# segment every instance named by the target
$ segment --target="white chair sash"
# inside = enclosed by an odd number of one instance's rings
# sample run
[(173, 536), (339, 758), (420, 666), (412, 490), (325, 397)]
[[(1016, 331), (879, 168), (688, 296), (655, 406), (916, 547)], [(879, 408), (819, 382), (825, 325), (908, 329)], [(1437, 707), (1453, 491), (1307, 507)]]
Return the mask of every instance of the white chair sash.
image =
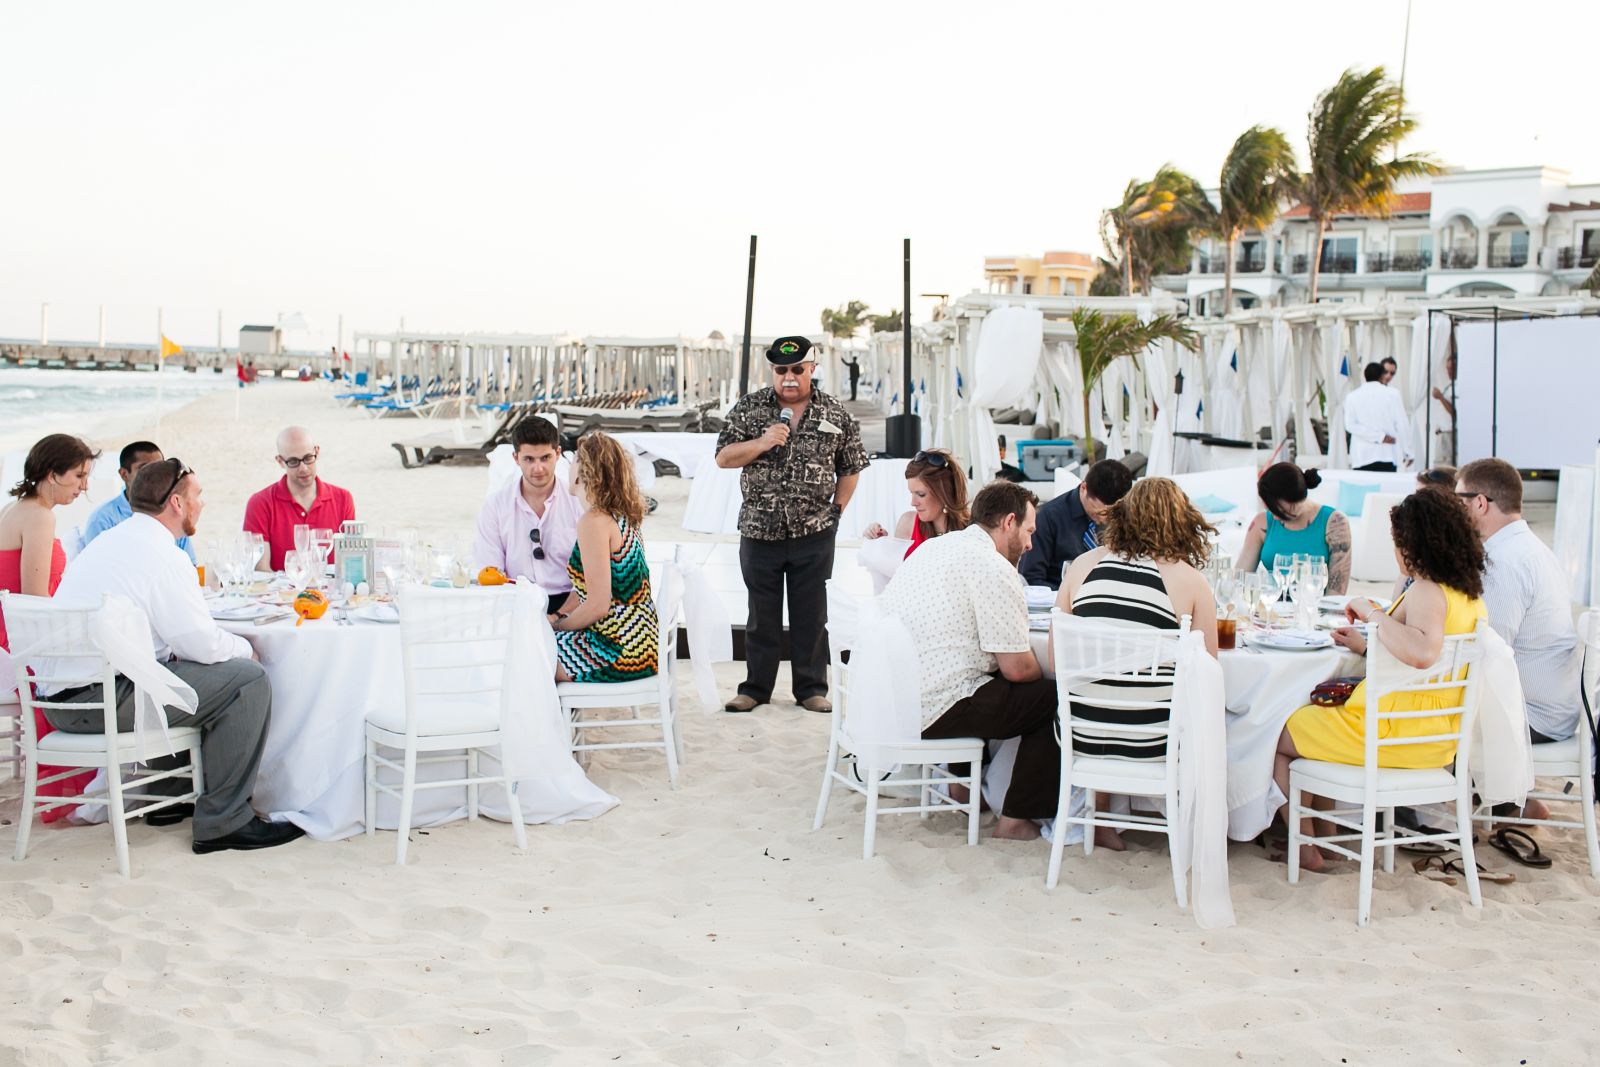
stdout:
[(682, 581), (682, 604), (691, 666), (697, 697), (703, 711), (708, 713), (721, 708), (713, 668), (715, 664), (732, 662), (733, 655), (731, 623), (726, 606), (714, 590), (700, 565), (689, 562), (678, 562), (676, 567)]
[(1173, 721), (1180, 752), (1178, 772), (1179, 810), (1172, 822), (1171, 846), (1180, 868), (1189, 870), (1191, 906), (1197, 925), (1207, 929), (1231, 926), (1235, 923), (1228, 874), (1226, 713), (1223, 674), (1219, 662), (1206, 652), (1203, 635), (1196, 632), (1183, 637), (1177, 661), (1178, 676), (1185, 682), (1174, 694)]
[(920, 741), (922, 721), (919, 680), (922, 676), (916, 645), (902, 621), (883, 610), (876, 598), (859, 598), (850, 664), (851, 684), (843, 731), (857, 751), (870, 760), (876, 746)]
[(1514, 802), (1521, 805), (1534, 785), (1531, 742), (1527, 724), (1525, 701), (1513, 652), (1501, 636), (1486, 626), (1478, 637), (1483, 653), (1471, 669), (1481, 671), (1481, 699), (1475, 723), (1475, 738), (1469, 761), (1473, 784), (1482, 801), (1487, 804)]

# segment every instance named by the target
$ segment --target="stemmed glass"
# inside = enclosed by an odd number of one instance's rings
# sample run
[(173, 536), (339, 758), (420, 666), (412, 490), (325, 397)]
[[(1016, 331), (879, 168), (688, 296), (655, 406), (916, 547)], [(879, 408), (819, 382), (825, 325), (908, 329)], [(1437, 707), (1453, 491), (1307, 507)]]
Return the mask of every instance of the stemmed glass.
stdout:
[(1292, 555), (1279, 553), (1275, 555), (1271, 571), (1273, 577), (1280, 591), (1288, 587), (1289, 577), (1293, 569), (1294, 559)]
[(306, 588), (308, 577), (307, 572), (310, 555), (309, 551), (293, 550), (285, 554), (284, 563), (284, 571), (293, 588), (297, 591)]
[(1256, 601), (1258, 605), (1265, 625), (1270, 626), (1276, 622), (1274, 607), (1280, 597), (1283, 587), (1276, 573), (1263, 571), (1259, 576)]
[(294, 542), (295, 550), (308, 555), (313, 546), (312, 529), (308, 524), (296, 524), (294, 528)]

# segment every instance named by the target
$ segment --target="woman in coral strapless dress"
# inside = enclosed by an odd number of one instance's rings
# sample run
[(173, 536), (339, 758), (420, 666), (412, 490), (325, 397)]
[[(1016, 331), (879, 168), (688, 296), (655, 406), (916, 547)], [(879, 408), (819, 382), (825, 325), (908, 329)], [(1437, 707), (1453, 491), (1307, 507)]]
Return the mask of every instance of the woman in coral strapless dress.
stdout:
[[(0, 590), (34, 596), (54, 596), (67, 561), (55, 531), (54, 507), (73, 502), (87, 487), (90, 468), (96, 455), (80, 438), (56, 433), (38, 441), (25, 459), (23, 480), (9, 491), (16, 500), (0, 511)], [(42, 797), (78, 794), (94, 776), (93, 770), (38, 788)], [(35, 722), (40, 738), (53, 730), (41, 713), (35, 711)], [(41, 816), (47, 822), (62, 818), (71, 808), (58, 806)], [(4, 619), (0, 612), (0, 648), (10, 649)], [(39, 777), (48, 777), (62, 769), (40, 766)]]

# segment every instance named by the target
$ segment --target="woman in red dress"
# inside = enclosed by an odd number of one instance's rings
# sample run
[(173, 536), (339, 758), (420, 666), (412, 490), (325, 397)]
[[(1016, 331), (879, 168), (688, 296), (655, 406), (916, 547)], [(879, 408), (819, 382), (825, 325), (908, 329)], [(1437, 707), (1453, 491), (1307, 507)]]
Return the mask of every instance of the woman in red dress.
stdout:
[[(967, 498), (966, 479), (955, 458), (947, 450), (933, 449), (918, 452), (906, 466), (906, 477), (913, 507), (898, 519), (894, 537), (912, 541), (904, 556), (909, 557), (923, 542), (934, 537), (964, 529), (970, 523), (970, 510)], [(889, 533), (875, 522), (862, 534), (867, 540), (882, 537)]]
[[(37, 441), (25, 459), (23, 479), (9, 493), (17, 499), (0, 510), (0, 590), (32, 596), (54, 596), (67, 560), (56, 534), (53, 508), (73, 502), (87, 487), (91, 465), (97, 455), (81, 438), (55, 433)], [(40, 788), (39, 793), (48, 797), (78, 794), (94, 776), (93, 770)], [(40, 738), (53, 730), (41, 713), (35, 711), (35, 722)], [(58, 806), (42, 816), (48, 822), (63, 817), (71, 808)], [(4, 619), (0, 613), (0, 648), (9, 648)], [(39, 767), (40, 778), (56, 773), (59, 768)]]

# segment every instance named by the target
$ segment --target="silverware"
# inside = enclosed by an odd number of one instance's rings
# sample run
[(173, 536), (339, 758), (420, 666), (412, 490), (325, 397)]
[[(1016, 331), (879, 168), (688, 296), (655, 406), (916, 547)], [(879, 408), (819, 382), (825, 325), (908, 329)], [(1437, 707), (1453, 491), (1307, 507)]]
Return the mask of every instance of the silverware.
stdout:
[(270, 625), (277, 622), (287, 620), (294, 617), (293, 613), (276, 613), (260, 617), (254, 620), (257, 626), (263, 626)]

